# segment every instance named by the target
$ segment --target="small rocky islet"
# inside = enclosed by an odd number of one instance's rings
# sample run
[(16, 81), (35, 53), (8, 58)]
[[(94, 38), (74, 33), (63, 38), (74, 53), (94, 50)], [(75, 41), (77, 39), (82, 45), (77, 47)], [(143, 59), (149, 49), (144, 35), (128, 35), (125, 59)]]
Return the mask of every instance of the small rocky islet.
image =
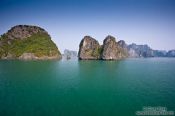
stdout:
[(80, 60), (116, 60), (128, 57), (128, 55), (122, 47), (117, 43), (115, 38), (114, 37), (109, 35), (109, 36), (106, 37), (103, 42), (103, 45), (100, 45), (98, 41), (95, 39), (89, 36), (85, 36), (80, 43), (79, 47), (79, 51), (78, 56)]
[[(5, 33), (4, 34), (0, 36), (0, 59), (11, 59), (32, 60), (44, 60), (61, 59), (63, 56), (63, 59), (76, 59), (77, 55), (76, 51), (65, 50), (63, 55), (62, 56), (58, 48), (54, 42), (52, 41), (50, 36), (47, 31), (42, 28), (37, 26), (25, 25), (18, 25), (13, 27)], [(78, 58), (78, 59), (83, 60), (117, 60), (130, 57), (136, 58), (137, 57), (175, 57), (175, 50), (170, 50), (167, 52), (163, 50), (155, 50), (151, 49), (148, 45), (137, 45), (133, 43), (128, 45), (126, 44), (124, 40), (116, 41), (115, 37), (108, 35), (104, 40), (102, 45), (100, 45), (98, 41), (90, 36), (84, 36), (79, 45)]]
[(37, 26), (23, 25), (19, 25), (12, 27), (8, 32), (0, 36), (0, 59), (13, 59), (32, 60), (40, 60), (57, 59), (61, 59), (61, 54), (56, 45), (51, 39), (51, 38), (47, 31), (46, 31), (42, 28)]

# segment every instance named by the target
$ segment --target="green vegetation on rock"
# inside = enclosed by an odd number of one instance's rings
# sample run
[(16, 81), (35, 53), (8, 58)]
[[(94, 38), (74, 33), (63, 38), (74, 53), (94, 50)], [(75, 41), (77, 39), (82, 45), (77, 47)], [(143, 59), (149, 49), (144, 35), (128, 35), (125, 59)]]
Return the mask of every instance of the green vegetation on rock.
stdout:
[(59, 58), (61, 57), (61, 53), (59, 51), (57, 47), (51, 39), (49, 35), (46, 33), (36, 32), (38, 33), (32, 33), (29, 37), (25, 38), (21, 38), (9, 39), (8, 36), (9, 33), (5, 34), (0, 37), (0, 58), (7, 57), (11, 57), (9, 58), (14, 59), (18, 58), (25, 53), (30, 53), (35, 54), (33, 55), (39, 58), (42, 57), (50, 57), (57, 56)]
[(95, 57), (100, 58), (100, 55), (102, 51), (102, 49), (103, 48), (99, 47), (97, 48), (93, 51), (91, 55)]
[(95, 60), (96, 58), (96, 60), (100, 58), (101, 47), (98, 42), (98, 41), (93, 38), (89, 36), (85, 36), (80, 43), (79, 48), (79, 53), (78, 55), (80, 60), (83, 59), (87, 60), (91, 59), (89, 60)]

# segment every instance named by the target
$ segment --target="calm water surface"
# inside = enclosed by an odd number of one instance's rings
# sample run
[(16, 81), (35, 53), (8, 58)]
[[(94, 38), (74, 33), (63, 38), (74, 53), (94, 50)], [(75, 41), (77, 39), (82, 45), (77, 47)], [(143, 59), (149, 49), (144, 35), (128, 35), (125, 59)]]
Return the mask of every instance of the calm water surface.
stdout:
[(175, 111), (175, 58), (150, 58), (146, 59), (129, 59), (118, 61), (0, 61), (0, 116), (135, 116), (135, 111), (141, 111), (144, 106), (159, 106), (166, 107), (168, 110)]

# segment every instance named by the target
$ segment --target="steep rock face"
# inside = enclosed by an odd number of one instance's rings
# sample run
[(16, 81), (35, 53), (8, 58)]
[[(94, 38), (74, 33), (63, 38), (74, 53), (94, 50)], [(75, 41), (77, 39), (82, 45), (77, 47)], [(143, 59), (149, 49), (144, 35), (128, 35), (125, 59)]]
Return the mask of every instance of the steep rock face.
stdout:
[[(171, 50), (167, 52), (164, 50), (155, 50), (151, 48), (147, 45), (138, 45), (134, 43), (127, 45), (124, 40), (119, 40), (121, 41), (116, 42), (115, 38), (109, 35), (110, 36), (107, 36), (103, 42), (103, 45), (100, 47), (99, 43), (94, 39), (88, 36), (83, 39), (80, 44), (79, 55), (78, 54), (79, 59), (94, 59), (111, 60), (115, 60), (129, 57), (132, 58), (137, 58), (144, 57), (142, 58), (153, 57), (175, 57), (175, 50)], [(92, 55), (95, 53), (96, 53), (96, 55)], [(95, 43), (97, 44), (94, 44)], [(95, 46), (97, 47), (94, 47)], [(95, 56), (97, 57), (94, 57)]]
[(120, 40), (119, 42), (118, 40), (118, 44), (123, 48), (127, 48), (127, 45), (124, 40)]
[(123, 53), (127, 58), (129, 56), (129, 52), (127, 48), (128, 45), (126, 44), (124, 40), (121, 40), (117, 42), (122, 49), (123, 47), (122, 53), (123, 51)]
[(40, 33), (44, 34), (48, 34), (45, 30), (41, 28), (36, 26), (22, 25), (18, 25), (13, 27), (9, 30), (8, 31), (5, 35), (6, 35), (8, 39), (24, 39), (29, 37), (33, 35), (34, 34)]
[(52, 41), (50, 36), (45, 30), (41, 28), (36, 26), (22, 25), (18, 25), (13, 27), (6, 33), (4, 34), (0, 37), (0, 59), (22, 59), (26, 60), (39, 59), (60, 59), (61, 57), (61, 55), (57, 47), (53, 41)]
[(128, 56), (124, 53), (124, 49), (121, 47), (120, 46), (116, 41), (115, 38), (109, 35), (110, 36), (108, 36), (104, 39), (103, 44), (101, 58), (103, 60), (114, 60), (121, 59), (126, 57)]
[(80, 43), (79, 47), (79, 51), (78, 56), (80, 60), (92, 60), (99, 59), (100, 57), (100, 52), (101, 48), (98, 41), (93, 38), (89, 36), (85, 36)]

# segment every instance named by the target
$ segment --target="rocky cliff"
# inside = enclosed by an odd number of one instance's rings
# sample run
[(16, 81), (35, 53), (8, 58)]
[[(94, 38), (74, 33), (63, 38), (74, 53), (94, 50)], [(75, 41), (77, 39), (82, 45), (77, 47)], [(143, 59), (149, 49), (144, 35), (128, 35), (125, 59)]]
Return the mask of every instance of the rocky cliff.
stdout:
[(95, 60), (99, 59), (104, 60), (116, 60), (121, 59), (127, 57), (127, 54), (125, 54), (125, 50), (121, 47), (120, 46), (116, 41), (114, 37), (110, 36), (108, 36), (104, 39), (103, 44), (104, 45), (100, 46), (99, 42), (93, 38), (89, 36), (85, 36), (80, 43), (79, 48), (79, 53), (78, 55), (79, 59), (84, 60)]
[(103, 60), (116, 60), (121, 59), (126, 57), (128, 56), (124, 53), (124, 49), (121, 47), (120, 46), (116, 41), (116, 39), (112, 36), (108, 35), (110, 36), (108, 36), (104, 39), (103, 44), (101, 58)]
[(117, 42), (120, 47), (123, 48), (122, 51), (125, 56), (125, 57), (129, 57), (129, 52), (127, 47), (129, 46), (126, 44), (124, 40), (121, 40)]
[(100, 57), (101, 46), (100, 45), (98, 41), (93, 38), (89, 36), (85, 36), (81, 41), (79, 47), (79, 49), (78, 56), (80, 60), (92, 60), (99, 59)]
[(23, 59), (27, 60), (34, 59), (60, 59), (61, 57), (61, 55), (57, 47), (53, 41), (52, 41), (50, 36), (45, 30), (41, 28), (36, 26), (22, 25), (19, 25), (12, 27), (8, 32), (0, 36), (0, 59)]

